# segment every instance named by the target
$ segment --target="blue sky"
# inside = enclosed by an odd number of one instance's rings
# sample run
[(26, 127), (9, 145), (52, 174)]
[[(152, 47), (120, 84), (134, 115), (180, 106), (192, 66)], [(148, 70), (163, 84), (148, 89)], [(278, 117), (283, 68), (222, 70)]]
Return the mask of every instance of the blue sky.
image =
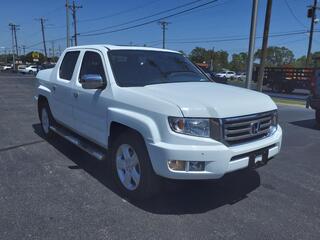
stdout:
[[(171, 23), (168, 27), (167, 36), (167, 48), (184, 51), (188, 53), (196, 46), (227, 50), (230, 54), (248, 50), (248, 39), (243, 40), (223, 41), (229, 38), (242, 38), (249, 35), (252, 0), (219, 0), (212, 4), (182, 15), (166, 19)], [(41, 44), (35, 45), (41, 41), (40, 23), (35, 18), (44, 17), (48, 20), (46, 24), (46, 36), (48, 48), (52, 46), (50, 40), (66, 37), (64, 0), (16, 0), (14, 1), (2, 1), (0, 12), (0, 47), (11, 48), (11, 37), (8, 25), (11, 21), (20, 25), (20, 29), (17, 33), (18, 45), (32, 46), (25, 51), (44, 49)], [(84, 7), (78, 11), (78, 32), (80, 33), (124, 23), (187, 3), (193, 0), (130, 0), (115, 1), (99, 0), (77, 0), (76, 3)], [(279, 34), (305, 30), (309, 30), (310, 20), (306, 18), (307, 6), (311, 4), (312, 0), (274, 0), (272, 17), (270, 29), (270, 34)], [(79, 35), (79, 44), (109, 43), (114, 44), (144, 44), (161, 47), (162, 33), (160, 27), (156, 22), (139, 28), (103, 35), (86, 37)], [(269, 45), (285, 46), (293, 50), (296, 57), (306, 54), (308, 34), (300, 34), (269, 38)], [(266, 0), (260, 0), (257, 36), (262, 36), (266, 3)], [(162, 15), (122, 26), (124, 27), (154, 19), (189, 8), (185, 7)], [(313, 51), (320, 50), (320, 33), (315, 33)], [(59, 46), (63, 50), (66, 45), (66, 40), (59, 40), (54, 43), (56, 50)], [(256, 48), (261, 47), (261, 39), (256, 40)], [(192, 7), (210, 0), (203, 0), (191, 6)], [(104, 30), (114, 30), (122, 27), (115, 27)], [(320, 30), (319, 23), (315, 30)], [(0, 48), (1, 53), (4, 48)]]

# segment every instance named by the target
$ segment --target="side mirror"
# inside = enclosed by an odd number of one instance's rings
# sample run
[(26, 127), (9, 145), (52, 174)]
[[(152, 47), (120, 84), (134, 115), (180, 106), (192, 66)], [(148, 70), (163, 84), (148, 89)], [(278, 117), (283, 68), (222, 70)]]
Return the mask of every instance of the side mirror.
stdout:
[(79, 81), (84, 89), (100, 89), (105, 87), (105, 82), (103, 80), (102, 76), (98, 74), (86, 74), (81, 76), (80, 77), (80, 81)]

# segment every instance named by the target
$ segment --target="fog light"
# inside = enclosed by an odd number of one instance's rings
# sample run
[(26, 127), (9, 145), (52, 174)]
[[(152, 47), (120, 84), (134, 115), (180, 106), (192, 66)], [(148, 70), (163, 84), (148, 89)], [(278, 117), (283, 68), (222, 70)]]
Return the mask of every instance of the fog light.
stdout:
[(186, 162), (185, 161), (175, 160), (170, 160), (169, 162), (168, 160), (168, 165), (171, 170), (180, 171), (185, 171)]
[(189, 164), (189, 171), (204, 171), (205, 167), (205, 162), (195, 161), (190, 161)]

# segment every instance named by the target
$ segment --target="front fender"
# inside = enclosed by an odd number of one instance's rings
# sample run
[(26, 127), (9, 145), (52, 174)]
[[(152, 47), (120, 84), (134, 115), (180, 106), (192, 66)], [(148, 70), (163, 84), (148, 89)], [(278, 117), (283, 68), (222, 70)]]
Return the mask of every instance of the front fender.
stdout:
[(47, 98), (48, 102), (51, 95), (51, 89), (45, 86), (41, 85), (39, 85), (37, 89), (37, 96), (40, 96), (41, 95)]
[(110, 133), (110, 130), (111, 122), (114, 121), (129, 127), (135, 130), (141, 134), (147, 143), (152, 143), (160, 141), (160, 135), (157, 124), (155, 122), (152, 118), (143, 114), (124, 109), (114, 108), (109, 108), (108, 117), (108, 127), (109, 125), (108, 133)]

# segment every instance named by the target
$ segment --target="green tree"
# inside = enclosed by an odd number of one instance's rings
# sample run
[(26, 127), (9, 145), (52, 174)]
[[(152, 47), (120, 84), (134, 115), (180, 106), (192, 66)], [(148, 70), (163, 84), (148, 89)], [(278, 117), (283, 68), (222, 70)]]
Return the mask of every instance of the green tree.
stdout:
[(191, 52), (189, 56), (190, 60), (196, 63), (201, 63), (206, 62), (204, 63), (210, 64), (211, 60), (212, 57), (213, 61), (213, 65), (214, 71), (219, 71), (223, 68), (229, 68), (228, 57), (229, 56), (227, 52), (222, 50), (214, 52), (213, 50), (206, 50), (205, 48), (195, 47)]
[(191, 51), (191, 52), (189, 56), (190, 60), (196, 63), (200, 63), (207, 62), (208, 58), (208, 53), (206, 49), (205, 48), (197, 47), (195, 48)]
[(320, 51), (316, 51), (318, 52), (314, 52), (311, 57), (312, 57), (313, 65), (315, 67), (320, 68)]
[[(285, 65), (289, 65), (293, 63), (294, 63), (294, 56), (293, 52), (289, 49), (285, 47), (270, 46), (267, 50), (266, 66), (271, 67), (275, 66), (278, 67)], [(255, 58), (258, 59), (260, 59), (261, 53), (261, 49), (259, 49), (255, 54)]]
[(223, 50), (219, 50), (221, 51), (214, 52), (213, 59), (214, 72), (215, 71), (220, 71), (225, 68), (226, 69), (230, 68), (229, 67), (228, 56), (229, 56), (228, 52), (227, 52)]
[(293, 65), (293, 67), (303, 68), (306, 67), (306, 61), (307, 59), (305, 55), (304, 56), (300, 56), (302, 57), (296, 59), (292, 65)]
[(233, 71), (244, 72), (246, 69), (247, 62), (248, 56), (248, 54), (244, 52), (240, 52), (242, 53), (232, 55), (232, 59), (230, 63), (230, 67)]

